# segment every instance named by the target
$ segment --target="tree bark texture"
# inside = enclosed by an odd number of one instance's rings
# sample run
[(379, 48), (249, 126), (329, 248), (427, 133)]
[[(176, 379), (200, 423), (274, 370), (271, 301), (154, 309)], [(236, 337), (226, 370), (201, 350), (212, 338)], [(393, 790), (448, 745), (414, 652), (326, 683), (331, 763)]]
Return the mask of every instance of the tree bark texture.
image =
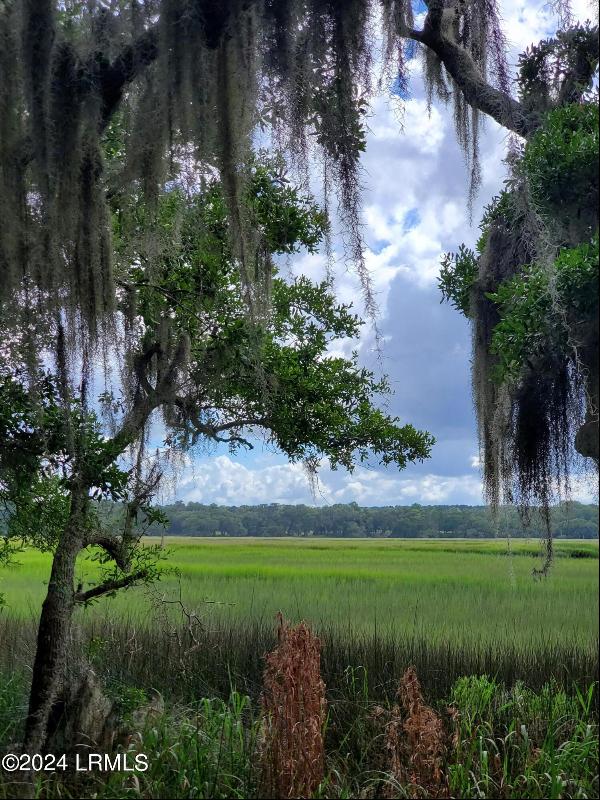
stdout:
[(49, 717), (63, 678), (73, 611), (75, 603), (74, 592), (74, 576), (76, 559), (82, 545), (80, 524), (82, 520), (80, 510), (75, 509), (55, 551), (47, 594), (43, 604), (38, 630), (28, 714), (25, 727), (24, 750), (31, 753), (43, 751), (46, 738)]

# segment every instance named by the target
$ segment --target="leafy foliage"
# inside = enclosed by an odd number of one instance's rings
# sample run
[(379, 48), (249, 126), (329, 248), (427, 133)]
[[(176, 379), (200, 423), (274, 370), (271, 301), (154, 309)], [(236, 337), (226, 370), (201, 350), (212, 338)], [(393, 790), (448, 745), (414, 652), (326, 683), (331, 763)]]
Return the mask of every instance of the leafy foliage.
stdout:
[[(564, 358), (568, 358), (571, 344), (570, 339), (569, 322), (592, 315), (597, 307), (598, 281), (598, 236), (593, 241), (574, 248), (562, 250), (554, 265), (554, 287), (550, 285), (551, 276), (540, 266), (529, 266), (516, 276), (500, 285), (495, 293), (489, 293), (489, 298), (499, 307), (500, 321), (493, 330), (491, 349), (499, 358), (494, 377), (498, 382), (518, 380), (524, 368), (533, 361), (540, 359), (548, 352), (562, 353)], [(560, 314), (559, 308), (569, 309), (567, 319)]]
[[(8, 521), (7, 536), (29, 542), (41, 550), (53, 549), (62, 534), (70, 513), (70, 493), (74, 482), (84, 479), (94, 500), (123, 501), (127, 496), (127, 486), (131, 473), (116, 464), (108, 443), (102, 434), (96, 415), (83, 407), (79, 401), (72, 400), (67, 422), (57, 383), (53, 375), (45, 374), (37, 384), (43, 388), (42, 395), (32, 393), (18, 376), (7, 375), (0, 383), (0, 500), (5, 506)], [(78, 446), (75, 456), (70, 453), (72, 439), (77, 439)]]
[(558, 31), (556, 35), (529, 47), (519, 57), (519, 72), (517, 80), (520, 96), (526, 107), (534, 108), (541, 116), (550, 108), (554, 106), (563, 107), (570, 103), (590, 89), (598, 61), (598, 30), (587, 23), (583, 25), (573, 25)]
[(442, 301), (447, 301), (457, 310), (467, 317), (470, 317), (470, 305), (471, 291), (478, 274), (478, 263), (474, 251), (461, 244), (457, 253), (447, 253), (442, 259), (438, 283), (442, 296)]
[(545, 213), (559, 215), (567, 210), (584, 206), (593, 209), (598, 207), (598, 172), (596, 168), (599, 145), (599, 112), (596, 102), (563, 106), (549, 111), (540, 130), (529, 140), (524, 151), (522, 165), (534, 200)]
[(515, 198), (513, 192), (509, 187), (511, 182), (507, 180), (507, 188), (494, 197), (490, 203), (485, 206), (481, 221), (479, 226), (481, 233), (476, 245), (477, 254), (481, 256), (485, 250), (490, 232), (491, 227), (496, 224), (502, 224), (506, 226), (510, 226), (515, 224), (517, 215), (515, 205)]
[(442, 297), (442, 302), (448, 302), (468, 319), (473, 315), (472, 303), (475, 286), (479, 276), (479, 260), (486, 248), (492, 226), (500, 224), (506, 226), (514, 224), (516, 215), (512, 190), (505, 189), (485, 207), (479, 227), (481, 232), (474, 251), (461, 243), (456, 253), (446, 253), (442, 258), (438, 280), (438, 284)]
[[(131, 305), (143, 323), (139, 348), (148, 354), (144, 368), (158, 376), (164, 368), (160, 359), (173, 353), (179, 337), (189, 338), (189, 362), (182, 368), (189, 381), (182, 396), (166, 394), (160, 403), (170, 430), (168, 442), (179, 447), (193, 446), (204, 437), (228, 442), (232, 448), (251, 445), (243, 428), (266, 428), (269, 438), (292, 459), (317, 464), (325, 455), (333, 467), (340, 465), (351, 470), (356, 458), (364, 460), (377, 453), (382, 463), (403, 466), (410, 460), (426, 458), (433, 439), (408, 425), (402, 426), (372, 406), (372, 396), (389, 392), (387, 382), (358, 367), (356, 354), (350, 359), (329, 357), (327, 351), (333, 341), (356, 336), (362, 323), (349, 306), (336, 303), (329, 283), (314, 284), (304, 277), (288, 282), (272, 277), (272, 304), (259, 317), (248, 317), (244, 305), (244, 289), (229, 242), (226, 206), (221, 185), (214, 180), (189, 199), (175, 189), (159, 199), (158, 218), (167, 247), (150, 272), (142, 266), (147, 260), (143, 239), (121, 233), (145, 227), (146, 204), (134, 204), (128, 213), (119, 212), (116, 227), (126, 258), (120, 268), (124, 312)], [(326, 219), (311, 199), (301, 196), (285, 179), (263, 166), (255, 168), (247, 190), (254, 192), (249, 204), (273, 254), (289, 253), (302, 246), (310, 250), (326, 231)], [(140, 366), (134, 367), (131, 381), (137, 380)], [(164, 319), (169, 319), (167, 339), (164, 333)]]

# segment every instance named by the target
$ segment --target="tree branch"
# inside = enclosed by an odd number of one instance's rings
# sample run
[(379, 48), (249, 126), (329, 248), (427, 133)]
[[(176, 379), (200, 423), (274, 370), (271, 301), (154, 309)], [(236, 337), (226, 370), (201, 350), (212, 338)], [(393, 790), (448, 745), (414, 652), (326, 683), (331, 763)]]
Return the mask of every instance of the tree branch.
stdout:
[(443, 28), (445, 6), (443, 0), (428, 0), (428, 11), (422, 30), (409, 30), (407, 36), (431, 49), (438, 57), (458, 88), (463, 94), (468, 104), (496, 120), (502, 126), (525, 138), (529, 137), (539, 127), (539, 121), (527, 112), (519, 102), (507, 93), (490, 85), (484, 78), (470, 53), (446, 34)]
[[(114, 282), (122, 288), (128, 291), (132, 289), (147, 288), (152, 290), (160, 294), (165, 298), (195, 319), (202, 326), (199, 333), (205, 333), (209, 328), (206, 315), (203, 317), (199, 314), (194, 312), (172, 292), (161, 286), (153, 283), (147, 280), (141, 281), (129, 282), (118, 279)], [(183, 288), (178, 290), (179, 294), (186, 295), (190, 301), (197, 304), (199, 297), (198, 291), (185, 290)], [(148, 259), (143, 259), (146, 263)]]
[[(100, 131), (104, 130), (118, 107), (126, 87), (148, 66), (157, 59), (159, 52), (159, 37), (158, 24), (149, 28), (133, 43), (125, 47), (112, 63), (103, 65), (100, 76), (100, 83), (103, 102), (100, 125)], [(221, 41), (230, 18), (229, 4), (216, 0), (196, 0), (198, 6), (202, 6), (203, 25), (207, 46), (212, 49), (216, 49)]]
[(248, 427), (252, 426), (259, 427), (266, 427), (268, 424), (268, 418), (243, 418), (228, 423), (224, 423), (213, 427), (213, 431), (217, 433), (237, 428)]
[(98, 546), (105, 550), (121, 570), (126, 571), (129, 567), (129, 559), (127, 550), (121, 537), (114, 536), (104, 533), (100, 533), (97, 535), (86, 538), (86, 545)]
[(134, 496), (126, 505), (126, 512), (121, 539), (126, 550), (130, 544), (138, 542), (141, 535), (142, 534), (134, 531), (134, 524), (137, 520), (137, 515), (140, 508), (149, 502), (156, 492), (157, 488), (162, 477), (162, 472), (155, 463), (152, 467), (146, 480), (142, 480), (138, 477)]
[(109, 445), (106, 449), (104, 460), (107, 466), (111, 463), (119, 456), (136, 440), (153, 411), (158, 407), (158, 403), (141, 392), (139, 392), (130, 411), (126, 415), (118, 431), (107, 443)]
[(136, 572), (119, 579), (110, 580), (96, 586), (86, 591), (79, 591), (74, 594), (74, 601), (77, 603), (86, 603), (93, 599), (109, 593), (132, 585), (137, 582), (145, 579), (148, 574), (148, 570), (140, 570)]
[(199, 436), (205, 436), (215, 441), (226, 443), (231, 443), (236, 442), (243, 445), (253, 450), (252, 444), (247, 440), (240, 436), (234, 434), (228, 437), (219, 436), (219, 434), (225, 432), (246, 427), (268, 427), (269, 421), (267, 417), (243, 417), (232, 421), (219, 424), (213, 424), (200, 421), (197, 417), (196, 412), (189, 400), (180, 397), (175, 399), (175, 404), (181, 411), (185, 420), (193, 426), (194, 430), (193, 442), (195, 442)]
[(150, 385), (147, 375), (147, 368), (154, 355), (159, 355), (161, 351), (160, 343), (156, 342), (136, 356), (133, 360), (134, 370), (140, 386), (144, 391), (148, 398), (155, 398), (156, 394), (156, 389)]
[(146, 367), (153, 354), (159, 352), (160, 346), (156, 343), (135, 359), (135, 369), (139, 383), (138, 390), (131, 409), (126, 415), (119, 430), (108, 443), (105, 460), (108, 464), (136, 440), (153, 411), (164, 404), (174, 402), (175, 380), (177, 373), (183, 362), (185, 350), (184, 337), (182, 337), (169, 366), (156, 387), (152, 387), (147, 378)]

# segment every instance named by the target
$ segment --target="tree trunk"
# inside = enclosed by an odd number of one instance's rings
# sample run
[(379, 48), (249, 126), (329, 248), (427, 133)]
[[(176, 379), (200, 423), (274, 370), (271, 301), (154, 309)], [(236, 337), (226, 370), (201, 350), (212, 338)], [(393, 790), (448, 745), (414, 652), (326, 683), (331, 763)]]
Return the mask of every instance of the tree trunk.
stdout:
[(81, 531), (81, 506), (72, 510), (69, 521), (55, 551), (47, 594), (43, 606), (39, 624), (36, 650), (24, 740), (24, 752), (41, 752), (45, 743), (49, 718), (63, 675), (74, 605), (74, 575), (76, 559), (82, 546)]

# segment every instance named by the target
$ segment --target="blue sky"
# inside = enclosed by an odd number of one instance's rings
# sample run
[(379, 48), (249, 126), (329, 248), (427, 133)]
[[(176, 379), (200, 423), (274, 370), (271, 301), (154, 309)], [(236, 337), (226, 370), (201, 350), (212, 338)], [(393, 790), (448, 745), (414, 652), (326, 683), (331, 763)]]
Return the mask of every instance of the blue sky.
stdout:
[[(367, 147), (363, 163), (365, 184), (363, 218), (368, 249), (367, 260), (380, 309), (379, 326), (382, 337), (382, 355), (375, 356), (373, 333), (367, 326), (359, 342), (342, 343), (344, 352), (359, 348), (361, 362), (388, 375), (394, 392), (387, 409), (405, 421), (432, 432), (437, 440), (431, 460), (399, 472), (391, 468), (359, 468), (352, 474), (322, 468), (317, 491), (314, 496), (301, 465), (289, 465), (285, 458), (258, 442), (253, 452), (231, 456), (221, 447), (191, 456), (162, 498), (233, 504), (273, 502), (323, 504), (354, 501), (366, 505), (425, 503), (482, 503), (475, 422), (470, 389), (470, 332), (466, 320), (441, 301), (436, 283), (441, 255), (463, 243), (474, 244), (482, 209), (503, 185), (506, 132), (488, 119), (480, 142), (483, 180), (470, 222), (467, 206), (468, 177), (462, 154), (455, 139), (450, 109), (436, 104), (428, 115), (418, 60), (413, 62), (409, 99), (405, 99), (401, 131), (396, 107), (385, 96), (374, 101)], [(554, 19), (545, 2), (501, 0), (500, 5), (511, 47), (511, 62), (522, 49), (556, 29)], [(361, 296), (358, 279), (341, 265), (336, 272), (336, 293), (346, 302)], [(318, 279), (324, 275), (325, 257), (300, 255), (290, 265), (291, 271)], [(583, 20), (591, 14), (588, 0), (577, 0), (572, 5), (576, 16)], [(576, 494), (583, 500), (594, 500), (591, 488), (584, 484)]]

